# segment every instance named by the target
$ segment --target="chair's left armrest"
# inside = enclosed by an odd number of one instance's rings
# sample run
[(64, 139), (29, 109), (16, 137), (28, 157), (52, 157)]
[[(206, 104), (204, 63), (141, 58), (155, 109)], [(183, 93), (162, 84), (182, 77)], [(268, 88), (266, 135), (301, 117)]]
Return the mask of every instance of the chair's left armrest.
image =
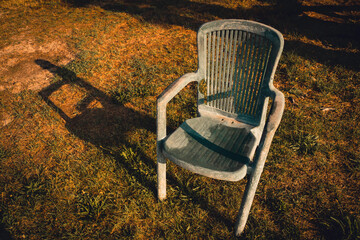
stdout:
[(166, 106), (169, 101), (177, 94), (188, 84), (191, 82), (197, 81), (201, 80), (200, 74), (196, 72), (197, 73), (188, 73), (184, 75), (176, 80), (171, 84), (158, 96), (157, 101), (157, 140), (160, 141), (166, 137)]
[(271, 88), (271, 97), (273, 98), (273, 102), (271, 108), (270, 113), (267, 119), (263, 133), (258, 147), (256, 152), (256, 156), (254, 160), (253, 171), (258, 172), (255, 174), (261, 174), (263, 169), (272, 140), (277, 129), (280, 123), (283, 113), (285, 105), (285, 99), (283, 93), (275, 88)]
[(276, 131), (280, 123), (283, 113), (285, 105), (285, 100), (284, 95), (282, 92), (275, 88), (274, 87), (271, 91), (271, 92), (273, 96), (273, 102), (271, 108), (271, 109), (266, 125), (266, 132), (271, 132)]

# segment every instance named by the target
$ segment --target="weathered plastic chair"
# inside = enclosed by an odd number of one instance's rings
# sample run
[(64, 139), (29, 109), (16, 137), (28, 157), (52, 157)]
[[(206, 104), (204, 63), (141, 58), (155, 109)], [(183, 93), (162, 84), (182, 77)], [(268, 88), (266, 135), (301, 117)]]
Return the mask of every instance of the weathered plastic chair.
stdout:
[[(249, 177), (243, 197), (235, 230), (235, 235), (240, 235), (244, 229), (255, 193), (274, 134), (280, 122), (284, 108), (285, 103), (283, 94), (273, 86), (273, 78), (283, 47), (283, 38), (280, 32), (266, 25), (251, 21), (241, 20), (219, 20), (204, 24), (199, 29), (197, 38), (199, 67), (197, 72), (185, 74), (170, 85), (157, 99), (157, 160), (158, 182), (158, 196), (161, 201), (166, 197), (166, 158), (180, 166), (193, 172), (209, 177), (222, 180), (235, 181), (242, 180), (248, 173)], [(187, 120), (176, 130), (171, 134), (167, 136), (166, 131), (166, 105), (174, 96), (190, 82), (198, 82), (198, 117)], [(268, 113), (269, 98), (273, 99)]]

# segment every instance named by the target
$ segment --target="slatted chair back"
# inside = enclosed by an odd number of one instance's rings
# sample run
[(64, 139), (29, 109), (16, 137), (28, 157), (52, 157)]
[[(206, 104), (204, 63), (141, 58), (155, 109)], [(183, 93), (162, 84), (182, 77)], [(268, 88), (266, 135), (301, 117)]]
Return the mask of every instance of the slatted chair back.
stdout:
[(205, 80), (199, 83), (198, 104), (198, 110), (200, 114), (204, 111), (215, 112), (255, 126), (260, 124), (264, 110), (264, 103), (266, 98), (270, 93), (269, 88), (276, 68), (277, 60), (280, 56), (283, 44), (283, 40), (280, 33), (276, 30), (268, 26), (258, 23), (250, 21), (228, 20), (211, 22), (203, 25), (199, 30), (198, 34), (199, 72)]

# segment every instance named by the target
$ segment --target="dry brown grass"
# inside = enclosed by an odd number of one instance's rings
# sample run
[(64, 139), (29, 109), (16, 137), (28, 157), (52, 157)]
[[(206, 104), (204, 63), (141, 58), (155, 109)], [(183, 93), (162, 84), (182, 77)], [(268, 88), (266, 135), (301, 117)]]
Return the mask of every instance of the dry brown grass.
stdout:
[[(176, 4), (171, 1), (84, 1), (82, 7), (74, 1), (0, 1), (0, 67), (0, 220), (0, 237), (10, 235), (15, 239), (55, 239), (190, 238), (231, 238), (233, 224), (240, 202), (245, 183), (226, 183), (194, 175), (169, 164), (169, 198), (162, 204), (156, 200), (155, 142), (155, 98), (168, 84), (184, 73), (196, 70), (196, 31), (200, 24), (209, 20), (225, 18), (244, 18), (261, 21), (280, 30), (285, 36), (285, 50), (276, 75), (276, 86), (284, 92), (287, 98), (287, 106), (281, 126), (274, 140), (243, 239), (326, 239), (357, 238), (359, 233), (359, 160), (360, 78), (358, 61), (359, 55), (359, 6), (356, 2), (346, 1), (314, 0), (281, 2), (277, 1), (180, 1)], [(183, 120), (194, 115), (194, 86), (190, 86), (169, 104), (168, 117), (170, 128), (174, 128)], [(114, 95), (127, 98), (120, 104), (114, 103)]]

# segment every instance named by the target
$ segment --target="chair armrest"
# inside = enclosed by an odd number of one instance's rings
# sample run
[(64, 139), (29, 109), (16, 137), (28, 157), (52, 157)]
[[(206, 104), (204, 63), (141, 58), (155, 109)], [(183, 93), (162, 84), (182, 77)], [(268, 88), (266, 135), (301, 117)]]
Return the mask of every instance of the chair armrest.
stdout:
[(285, 99), (283, 93), (275, 88), (271, 88), (271, 95), (273, 98), (273, 102), (271, 108), (270, 113), (267, 119), (263, 133), (260, 142), (258, 146), (254, 160), (252, 167), (251, 165), (252, 171), (256, 171), (256, 174), (261, 174), (264, 166), (267, 155), (271, 145), (274, 134), (280, 123), (283, 113), (285, 105)]
[(191, 82), (198, 81), (200, 80), (200, 74), (196, 72), (197, 73), (188, 73), (179, 78), (172, 83), (158, 96), (157, 101), (157, 140), (160, 141), (166, 137), (166, 106), (169, 101), (177, 94), (188, 84)]
[(158, 104), (166, 104), (190, 82), (198, 81), (199, 79), (199, 74), (197, 73), (188, 73), (184, 75), (176, 80), (172, 83), (158, 96), (157, 101)]
[(273, 88), (271, 92), (274, 97), (273, 99), (273, 103), (271, 107), (271, 109), (266, 125), (266, 131), (269, 132), (275, 131), (278, 127), (280, 123), (283, 113), (285, 105), (285, 101), (284, 94), (277, 89), (275, 88)]

